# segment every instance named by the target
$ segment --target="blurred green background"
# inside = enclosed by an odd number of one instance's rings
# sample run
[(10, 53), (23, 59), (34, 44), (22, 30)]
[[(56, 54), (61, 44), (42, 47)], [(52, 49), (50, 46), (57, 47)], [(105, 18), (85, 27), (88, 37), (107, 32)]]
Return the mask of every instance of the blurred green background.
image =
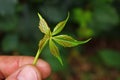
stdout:
[(59, 46), (60, 52), (63, 60), (64, 66), (63, 66), (58, 62), (56, 58), (51, 55), (49, 50), (48, 47), (46, 47), (40, 57), (45, 60), (50, 64), (52, 68), (52, 72), (51, 76), (47, 79), (45, 80), (120, 80), (120, 1), (118, 0), (0, 0), (0, 55), (24, 55), (35, 56), (36, 52), (38, 48), (38, 43), (39, 41), (43, 36), (38, 27), (39, 21), (39, 19), (37, 15), (38, 12), (42, 14), (42, 15), (48, 23), (48, 24), (52, 30), (56, 24), (66, 18), (68, 11), (70, 12), (70, 17), (65, 28), (64, 29), (61, 34), (67, 34), (79, 40), (84, 40), (92, 37), (92, 40), (85, 44), (72, 48), (66, 48)]

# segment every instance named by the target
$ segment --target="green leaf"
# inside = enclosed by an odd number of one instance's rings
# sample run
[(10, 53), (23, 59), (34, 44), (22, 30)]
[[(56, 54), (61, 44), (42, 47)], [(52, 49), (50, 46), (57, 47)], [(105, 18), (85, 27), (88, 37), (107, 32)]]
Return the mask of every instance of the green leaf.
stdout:
[(48, 40), (48, 36), (45, 35), (43, 39), (41, 41), (40, 39), (39, 45), (39, 49), (41, 49), (41, 51), (46, 44), (47, 44)]
[(66, 20), (59, 22), (54, 29), (52, 33), (52, 35), (55, 35), (61, 32), (63, 29), (69, 17), (69, 12), (68, 15), (66, 19)]
[(81, 44), (87, 43), (90, 39), (83, 41), (78, 41), (74, 39), (70, 36), (66, 35), (59, 35), (52, 38), (59, 44), (65, 47), (73, 47), (78, 45)]
[(50, 29), (47, 24), (46, 22), (38, 12), (39, 20), (40, 18), (39, 28), (41, 31), (43, 33), (47, 35), (49, 35), (51, 33)]
[(116, 51), (107, 49), (99, 51), (99, 55), (104, 62), (105, 64), (106, 65), (110, 67), (120, 68), (120, 53)]
[(51, 38), (49, 41), (49, 47), (52, 54), (53, 55), (59, 60), (62, 65), (63, 65), (62, 58), (61, 60), (60, 54), (58, 48), (52, 40)]

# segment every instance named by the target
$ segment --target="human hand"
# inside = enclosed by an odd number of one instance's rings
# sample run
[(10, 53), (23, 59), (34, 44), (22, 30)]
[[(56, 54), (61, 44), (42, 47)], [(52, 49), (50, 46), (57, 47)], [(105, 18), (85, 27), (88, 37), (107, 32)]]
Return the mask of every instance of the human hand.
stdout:
[(33, 57), (23, 56), (0, 56), (0, 80), (5, 80), (3, 79), (8, 80), (41, 80), (47, 78), (50, 74), (51, 70), (49, 64), (46, 62), (40, 59), (38, 61), (36, 65), (37, 66), (32, 65), (33, 59), (34, 59)]

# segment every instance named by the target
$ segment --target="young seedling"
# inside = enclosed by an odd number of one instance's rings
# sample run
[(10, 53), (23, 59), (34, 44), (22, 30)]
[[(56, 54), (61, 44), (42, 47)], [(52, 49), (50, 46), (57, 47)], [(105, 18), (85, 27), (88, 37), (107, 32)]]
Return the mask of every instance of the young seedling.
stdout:
[(37, 53), (33, 62), (34, 66), (36, 64), (40, 54), (43, 49), (48, 42), (49, 44), (49, 46), (51, 54), (57, 58), (62, 65), (63, 65), (62, 59), (61, 59), (58, 47), (56, 46), (55, 42), (59, 44), (60, 45), (64, 46), (65, 47), (73, 47), (78, 45), (83, 44), (89, 41), (90, 39), (83, 41), (78, 41), (71, 37), (72, 36), (64, 35), (56, 35), (62, 31), (65, 25), (68, 20), (69, 16), (69, 12), (67, 18), (63, 21), (59, 22), (55, 27), (51, 33), (51, 31), (48, 25), (44, 19), (45, 18), (41, 18), (43, 17), (38, 13), (39, 18), (40, 20), (39, 24), (39, 28), (42, 33), (44, 33), (44, 35), (43, 39), (41, 39), (39, 43), (39, 47)]

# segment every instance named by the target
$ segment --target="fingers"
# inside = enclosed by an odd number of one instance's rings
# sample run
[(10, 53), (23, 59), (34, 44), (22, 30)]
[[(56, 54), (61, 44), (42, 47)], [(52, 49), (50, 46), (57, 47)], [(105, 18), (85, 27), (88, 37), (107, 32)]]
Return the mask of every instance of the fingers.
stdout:
[(26, 65), (20, 68), (11, 75), (6, 78), (6, 80), (42, 80), (41, 75), (39, 74), (41, 74), (37, 68), (35, 66), (31, 65)]
[[(0, 71), (1, 75), (3, 75), (5, 77), (9, 76), (11, 74), (17, 70), (19, 70), (17, 69), (27, 64), (32, 64), (34, 58), (33, 57), (29, 57), (25, 56), (27, 57), (23, 56), (0, 56)], [(42, 79), (43, 78), (45, 78), (49, 76), (51, 71), (49, 64), (44, 61), (40, 59), (39, 59), (36, 65), (37, 69), (38, 67), (39, 72), (41, 72)]]

